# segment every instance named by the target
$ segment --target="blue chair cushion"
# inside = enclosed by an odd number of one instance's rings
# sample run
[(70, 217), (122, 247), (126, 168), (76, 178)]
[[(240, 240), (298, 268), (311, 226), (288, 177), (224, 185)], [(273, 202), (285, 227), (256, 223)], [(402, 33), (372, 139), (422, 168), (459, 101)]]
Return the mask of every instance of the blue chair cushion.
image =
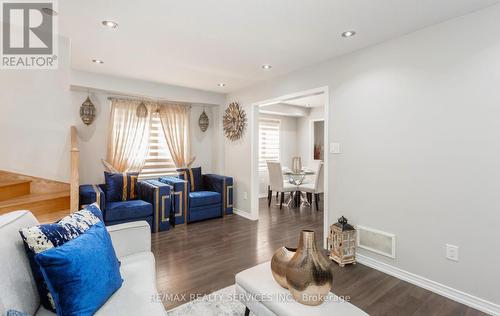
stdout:
[(139, 173), (116, 173), (104, 172), (105, 176), (106, 188), (106, 201), (109, 202), (124, 201), (133, 200), (137, 199), (137, 182)]
[(190, 192), (189, 194), (189, 198), (190, 208), (201, 206), (216, 204), (220, 204), (221, 202), (221, 194), (217, 192), (209, 191), (200, 191), (196, 192)]
[(92, 315), (121, 287), (123, 280), (120, 274), (120, 265), (113, 247), (110, 236), (103, 223), (100, 222), (94, 225), (83, 234), (59, 247), (53, 248), (40, 253), (35, 256), (35, 260), (40, 266), (45, 280), (54, 299), (57, 315)]
[(194, 168), (189, 168), (177, 169), (178, 175), (180, 179), (185, 180), (188, 182), (188, 186), (190, 191), (192, 192), (201, 191), (203, 190), (203, 184), (201, 167), (198, 167)]
[(153, 208), (151, 204), (142, 200), (132, 200), (128, 201), (110, 202), (106, 203), (106, 209), (104, 213), (104, 218), (105, 222), (112, 221), (116, 221), (134, 219), (139, 219), (154, 215), (153, 214)]
[(214, 218), (222, 216), (222, 205), (220, 204), (214, 204), (212, 205), (208, 205), (190, 208), (188, 216), (189, 216), (188, 222), (192, 222), (197, 221)]
[(92, 204), (84, 209), (67, 216), (55, 223), (38, 225), (21, 229), (20, 234), (22, 238), (30, 265), (37, 287), (42, 305), (47, 309), (55, 312), (56, 307), (53, 298), (50, 293), (39, 266), (34, 259), (36, 255), (50, 249), (58, 247), (76, 238), (84, 233), (97, 223), (102, 223), (102, 214), (96, 204)]

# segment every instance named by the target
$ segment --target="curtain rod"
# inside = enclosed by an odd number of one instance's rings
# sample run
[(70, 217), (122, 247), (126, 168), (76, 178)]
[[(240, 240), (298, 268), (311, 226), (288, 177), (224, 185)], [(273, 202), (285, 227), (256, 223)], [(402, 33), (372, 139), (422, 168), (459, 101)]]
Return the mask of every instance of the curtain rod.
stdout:
[(213, 103), (191, 102), (179, 101), (171, 100), (159, 97), (144, 95), (137, 93), (129, 93), (122, 91), (102, 89), (91, 87), (79, 85), (70, 85), (72, 90), (89, 92), (99, 92), (107, 95), (109, 100), (112, 98), (119, 99), (135, 101), (141, 101), (159, 102), (179, 104), (183, 104), (203, 106), (219, 106), (219, 103)]
[[(197, 104), (195, 103), (184, 102), (178, 101), (172, 101), (164, 99), (156, 99), (148, 97), (117, 97), (111, 96), (106, 99), (110, 100), (114, 100), (131, 101), (142, 101), (155, 103), (168, 105), (171, 104), (175, 104), (188, 105), (190, 108), (193, 104)], [(199, 104), (197, 105), (201, 105), (203, 104)]]

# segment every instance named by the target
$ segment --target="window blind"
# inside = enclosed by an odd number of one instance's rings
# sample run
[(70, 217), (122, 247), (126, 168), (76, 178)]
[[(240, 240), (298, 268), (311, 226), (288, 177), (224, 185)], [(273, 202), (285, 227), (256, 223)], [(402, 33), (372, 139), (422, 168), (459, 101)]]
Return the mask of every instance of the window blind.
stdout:
[(267, 170), (267, 161), (280, 161), (280, 120), (261, 118), (259, 121), (259, 170)]
[(147, 158), (144, 166), (141, 172), (140, 177), (141, 179), (156, 178), (167, 175), (176, 175), (176, 168), (170, 154), (162, 127), (160, 119), (157, 113), (155, 113), (152, 119), (152, 123), (150, 135), (150, 146)]

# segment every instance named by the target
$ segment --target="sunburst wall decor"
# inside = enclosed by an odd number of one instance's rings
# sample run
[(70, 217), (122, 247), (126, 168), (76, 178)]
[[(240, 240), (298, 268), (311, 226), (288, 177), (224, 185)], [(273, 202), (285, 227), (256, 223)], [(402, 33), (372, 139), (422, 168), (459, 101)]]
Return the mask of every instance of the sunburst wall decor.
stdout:
[(244, 110), (240, 108), (239, 104), (236, 102), (231, 102), (227, 108), (223, 117), (223, 125), (225, 136), (232, 141), (236, 141), (242, 137), (244, 130), (246, 126), (246, 114)]

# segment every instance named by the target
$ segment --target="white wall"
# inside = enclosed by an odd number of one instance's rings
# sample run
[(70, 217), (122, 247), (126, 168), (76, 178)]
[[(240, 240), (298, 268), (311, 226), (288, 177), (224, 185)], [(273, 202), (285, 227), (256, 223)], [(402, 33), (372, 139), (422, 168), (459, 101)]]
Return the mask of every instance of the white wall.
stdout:
[[(193, 102), (191, 113), (191, 136), (192, 154), (197, 157), (194, 166), (202, 166), (203, 173), (217, 173), (221, 172), (220, 158), (223, 154), (221, 141), (220, 114), (220, 105), (225, 102), (224, 96), (220, 94), (141, 81), (78, 71), (73, 71), (72, 78), (73, 91), (72, 96), (72, 105), (77, 110), (88, 94), (83, 87), (88, 87), (91, 92), (91, 99), (96, 107), (97, 113), (95, 122), (89, 126), (84, 125), (79, 118), (79, 113), (75, 110), (80, 146), (80, 183), (100, 183), (104, 182), (101, 159), (106, 157), (108, 127), (111, 105), (108, 97), (116, 94), (151, 96), (176, 101)], [(198, 126), (198, 119), (204, 108), (210, 121), (209, 129), (203, 133)]]
[[(326, 62), (228, 96), (228, 100), (239, 100), (248, 114), (252, 126), (253, 114), (250, 104), (304, 90), (325, 86), (329, 87), (329, 141), (341, 142), (343, 154), (326, 156), (329, 161), (329, 217), (331, 221), (343, 214), (354, 223), (393, 233), (397, 236), (397, 256), (394, 260), (361, 250), (359, 252), (384, 263), (500, 305), (500, 292), (498, 288), (500, 256), (497, 245), (500, 238), (500, 203), (498, 197), (500, 190), (500, 142), (497, 137), (500, 133), (500, 27), (500, 5), (407, 35), (403, 37)], [(241, 211), (250, 211), (250, 200), (243, 199), (243, 192), (250, 194), (251, 171), (250, 160), (250, 130), (239, 142), (226, 142), (226, 173), (234, 176), (238, 187), (235, 205)], [(446, 242), (460, 246), (460, 262), (453, 262), (445, 259)]]
[[(298, 152), (297, 133), (297, 118), (293, 117), (283, 116), (279, 115), (275, 115), (261, 114), (260, 117), (265, 118), (271, 119), (280, 120), (280, 160), (283, 166), (290, 166), (292, 157), (297, 156)], [(267, 196), (267, 186), (269, 183), (269, 179), (267, 170), (265, 171), (259, 171), (259, 195), (263, 196)]]
[[(220, 123), (220, 117), (219, 112), (222, 106), (209, 106), (193, 105), (191, 109), (191, 136), (192, 154), (197, 157), (193, 165), (194, 166), (202, 166), (202, 173), (221, 173), (221, 168), (219, 160), (223, 153), (221, 148)], [(198, 124), (199, 118), (203, 111), (203, 109), (209, 118), (209, 126), (206, 132), (202, 132)]]
[(0, 147), (2, 151), (0, 155), (0, 169), (54, 180), (69, 181), (70, 169), (69, 155), (70, 147), (70, 127), (74, 121), (74, 110), (71, 105), (71, 94), (69, 88), (70, 77), (69, 64), (69, 40), (60, 37), (59, 42), (59, 68), (55, 70), (0, 70)]

